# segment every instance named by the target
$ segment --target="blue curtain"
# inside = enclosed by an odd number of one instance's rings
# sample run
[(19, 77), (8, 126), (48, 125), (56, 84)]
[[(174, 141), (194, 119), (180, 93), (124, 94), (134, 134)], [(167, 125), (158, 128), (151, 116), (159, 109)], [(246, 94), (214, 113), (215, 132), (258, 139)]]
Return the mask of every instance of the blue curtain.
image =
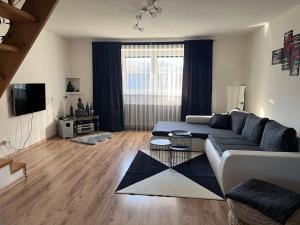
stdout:
[(184, 59), (183, 80), (182, 97), (181, 120), (185, 120), (186, 115), (211, 115), (212, 85), (212, 60), (213, 44), (213, 40), (192, 40), (190, 41), (184, 41)]
[(120, 131), (124, 130), (123, 106), (122, 87), (121, 57), (121, 42), (92, 42), (93, 52), (93, 100), (95, 113), (100, 116), (100, 130), (109, 131)]

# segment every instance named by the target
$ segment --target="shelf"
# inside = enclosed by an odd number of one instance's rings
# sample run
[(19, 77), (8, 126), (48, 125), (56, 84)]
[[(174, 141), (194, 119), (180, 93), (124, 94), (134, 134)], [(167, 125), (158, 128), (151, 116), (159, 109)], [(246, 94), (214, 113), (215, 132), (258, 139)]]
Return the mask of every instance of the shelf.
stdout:
[[(68, 77), (66, 78), (65, 79), (65, 88), (66, 94), (71, 95), (79, 95), (80, 93), (80, 78), (74, 78)], [(68, 86), (70, 82), (71, 84), (73, 88), (74, 89), (68, 89)], [(74, 92), (69, 92), (66, 90), (72, 91)]]
[(0, 52), (5, 52), (3, 51), (8, 52), (20, 52), (20, 49), (17, 47), (12, 45), (4, 44), (0, 44)]
[(37, 19), (32, 15), (15, 7), (8, 4), (4, 2), (0, 2), (0, 16), (10, 20), (11, 21), (17, 23), (30, 23), (37, 22)]
[(65, 92), (65, 95), (80, 95), (82, 93), (80, 92)]

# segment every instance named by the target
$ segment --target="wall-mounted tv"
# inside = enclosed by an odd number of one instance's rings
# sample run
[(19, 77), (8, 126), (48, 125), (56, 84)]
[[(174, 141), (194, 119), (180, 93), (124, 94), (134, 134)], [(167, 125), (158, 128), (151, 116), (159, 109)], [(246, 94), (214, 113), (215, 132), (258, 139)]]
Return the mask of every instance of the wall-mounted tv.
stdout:
[(13, 112), (15, 116), (17, 116), (31, 113), (44, 110), (46, 109), (45, 88), (45, 84), (41, 83), (33, 83), (31, 84), (13, 84), (12, 87), (13, 108)]

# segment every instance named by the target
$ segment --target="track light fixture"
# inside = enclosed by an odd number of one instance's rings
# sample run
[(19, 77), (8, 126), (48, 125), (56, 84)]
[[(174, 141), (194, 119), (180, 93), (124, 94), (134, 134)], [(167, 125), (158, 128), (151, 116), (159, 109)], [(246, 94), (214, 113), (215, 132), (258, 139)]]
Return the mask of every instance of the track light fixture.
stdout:
[(157, 6), (157, 0), (149, 0), (147, 6), (142, 8), (136, 16), (136, 20), (137, 20), (136, 24), (133, 25), (133, 29), (140, 31), (138, 32), (143, 32), (144, 30), (144, 29), (141, 25), (140, 27), (140, 23), (144, 15), (150, 15), (152, 17), (158, 17), (156, 16), (162, 13), (162, 8)]

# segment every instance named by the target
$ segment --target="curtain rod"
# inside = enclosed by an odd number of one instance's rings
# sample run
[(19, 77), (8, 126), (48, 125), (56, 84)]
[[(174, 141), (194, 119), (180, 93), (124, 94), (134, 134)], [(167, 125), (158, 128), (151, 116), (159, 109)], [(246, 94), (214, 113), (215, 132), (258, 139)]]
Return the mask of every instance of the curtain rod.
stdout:
[(152, 45), (167, 44), (184, 44), (184, 42), (182, 41), (166, 42), (150, 42), (144, 41), (146, 42), (121, 42), (122, 45)]
[[(157, 42), (149, 41), (151, 42), (144, 41), (146, 42), (121, 42), (122, 45), (152, 45), (167, 44), (184, 44), (184, 41), (173, 41), (161, 42)], [(216, 42), (215, 41), (217, 40), (211, 39), (199, 39), (202, 40), (208, 40)], [(189, 41), (188, 39), (187, 41)]]

